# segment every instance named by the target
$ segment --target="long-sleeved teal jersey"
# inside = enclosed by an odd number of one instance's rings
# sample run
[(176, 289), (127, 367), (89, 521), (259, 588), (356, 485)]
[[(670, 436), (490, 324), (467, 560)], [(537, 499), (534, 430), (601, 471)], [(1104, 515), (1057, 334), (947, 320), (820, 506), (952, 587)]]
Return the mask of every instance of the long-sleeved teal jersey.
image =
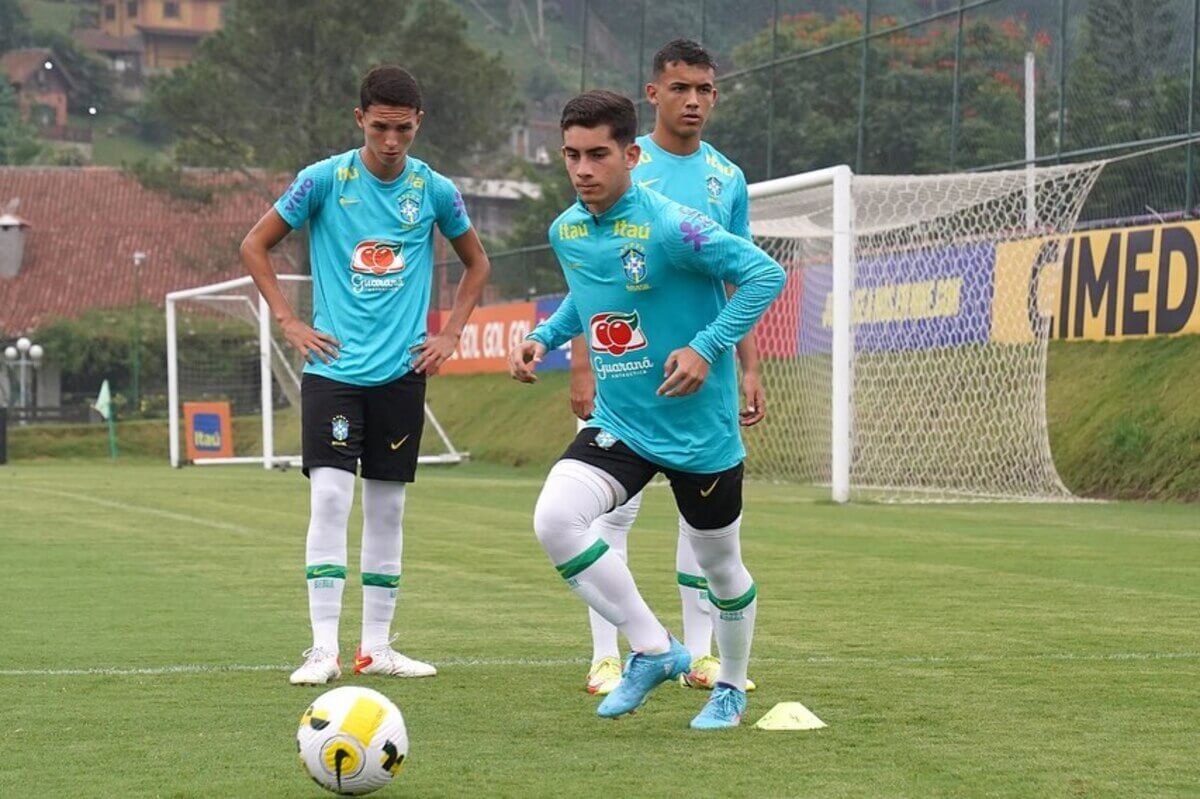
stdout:
[(304, 371), (353, 385), (380, 385), (402, 376), (412, 369), (412, 348), (425, 340), (433, 270), (434, 224), (450, 240), (465, 234), (471, 225), (461, 196), (452, 182), (410, 155), (402, 173), (390, 182), (379, 181), (362, 162), (357, 148), (305, 167), (274, 207), (292, 229), (309, 223), (313, 300), (313, 327), (340, 340), (339, 357), (328, 364), (320, 360), (306, 365)]
[[(640, 455), (656, 465), (693, 473), (714, 473), (733, 467), (745, 457), (739, 429), (734, 346), (754, 325), (784, 286), (784, 271), (769, 256), (746, 239), (730, 234), (706, 215), (634, 185), (602, 215), (593, 215), (579, 200), (555, 220), (548, 234), (570, 291), (556, 312), (529, 335), (550, 350), (585, 332), (597, 388), (594, 414), (589, 425), (612, 433)], [(657, 396), (668, 354), (689, 345), (711, 364), (709, 376), (698, 392), (682, 397)], [(724, 287), (726, 282), (739, 287), (727, 303)]]
[(661, 149), (648, 134), (635, 139), (643, 151), (640, 159), (631, 176), (640, 187), (652, 189), (684, 205), (701, 211), (732, 233), (750, 239), (748, 187), (741, 169), (708, 143), (702, 141), (696, 152), (686, 156), (680, 156)]

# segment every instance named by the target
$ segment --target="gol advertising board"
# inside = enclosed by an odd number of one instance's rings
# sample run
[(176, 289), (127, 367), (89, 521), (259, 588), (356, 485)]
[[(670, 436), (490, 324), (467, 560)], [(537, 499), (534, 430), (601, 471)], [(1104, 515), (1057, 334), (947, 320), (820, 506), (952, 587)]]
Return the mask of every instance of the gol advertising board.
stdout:
[[(508, 372), (507, 355), (514, 344), (522, 340), (532, 330), (536, 307), (534, 303), (522, 302), (477, 307), (464, 327), (459, 343), (455, 351), (439, 371), (446, 374), (462, 374)], [(442, 311), (441, 321), (444, 326), (450, 311)]]
[[(1183, 222), (1124, 228), (1101, 229), (1073, 234), (1057, 245), (1039, 239), (1001, 244), (997, 247), (996, 305), (1023, 303), (1032, 309), (1035, 296), (1039, 312), (1005, 322), (994, 320), (992, 339), (1006, 343), (1032, 340), (1030, 321), (1040, 316), (1048, 321), (1052, 337), (1064, 340), (1116, 340), (1200, 333), (1200, 258), (1200, 222)], [(1057, 267), (1061, 247), (1061, 269), (1045, 270), (1038, 267), (1051, 257)], [(1043, 274), (1061, 276), (1054, 283), (1040, 279)]]
[(230, 404), (226, 402), (183, 402), (187, 460), (193, 461), (212, 458), (233, 456), (233, 441), (230, 417)]

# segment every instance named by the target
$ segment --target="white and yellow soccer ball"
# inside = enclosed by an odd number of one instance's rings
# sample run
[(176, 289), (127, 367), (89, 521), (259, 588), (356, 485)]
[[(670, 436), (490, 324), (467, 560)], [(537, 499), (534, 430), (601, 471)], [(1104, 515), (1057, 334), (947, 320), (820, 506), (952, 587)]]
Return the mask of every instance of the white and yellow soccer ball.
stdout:
[(365, 687), (347, 686), (330, 690), (319, 697), (303, 712), (297, 736), (300, 761), (307, 774), (322, 787), (340, 795), (360, 795), (372, 792), (388, 784), (400, 771), (408, 752), (408, 737), (403, 717), (399, 709), (383, 694)]

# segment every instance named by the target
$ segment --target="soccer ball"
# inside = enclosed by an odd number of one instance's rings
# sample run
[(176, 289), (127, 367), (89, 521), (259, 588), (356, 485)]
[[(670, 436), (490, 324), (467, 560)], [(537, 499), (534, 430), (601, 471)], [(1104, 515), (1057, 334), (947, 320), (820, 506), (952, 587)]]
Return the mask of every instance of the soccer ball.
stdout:
[(402, 714), (395, 704), (379, 692), (364, 687), (346, 686), (331, 690), (318, 697), (303, 713), (297, 735), (299, 757), (303, 768), (316, 783), (335, 793), (343, 795), (360, 795), (372, 792), (388, 784), (401, 769), (408, 750), (408, 738)]

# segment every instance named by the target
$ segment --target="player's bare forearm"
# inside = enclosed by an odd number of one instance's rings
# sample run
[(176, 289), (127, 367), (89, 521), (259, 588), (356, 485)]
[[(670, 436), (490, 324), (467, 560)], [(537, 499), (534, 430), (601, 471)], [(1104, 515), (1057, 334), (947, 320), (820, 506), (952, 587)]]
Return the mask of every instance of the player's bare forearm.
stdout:
[(490, 263), (474, 229), (470, 227), (465, 233), (450, 242), (464, 266), (464, 272), (456, 290), (454, 304), (448, 318), (437, 334), (428, 337), (420, 344), (412, 348), (414, 353), (413, 372), (429, 375), (437, 374), (441, 365), (453, 355), (467, 320), (479, 301), (490, 273)]
[(327, 363), (337, 358), (340, 342), (329, 334), (314, 330), (296, 315), (281, 289), (269, 255), (270, 250), (290, 232), (291, 228), (275, 210), (271, 209), (256, 224), (244, 239), (240, 247), (241, 260), (280, 326), (288, 342), (302, 354), (307, 362), (318, 358)]
[(594, 409), (595, 387), (595, 379), (592, 373), (587, 350), (587, 343), (582, 335), (571, 340), (571, 355), (569, 388), (571, 408), (574, 414), (582, 420), (590, 419)]
[(457, 287), (453, 306), (450, 315), (441, 331), (460, 336), (469, 317), (481, 298), (490, 274), (490, 262), (474, 228), (469, 228), (467, 232), (450, 242), (464, 266), (464, 273)]

